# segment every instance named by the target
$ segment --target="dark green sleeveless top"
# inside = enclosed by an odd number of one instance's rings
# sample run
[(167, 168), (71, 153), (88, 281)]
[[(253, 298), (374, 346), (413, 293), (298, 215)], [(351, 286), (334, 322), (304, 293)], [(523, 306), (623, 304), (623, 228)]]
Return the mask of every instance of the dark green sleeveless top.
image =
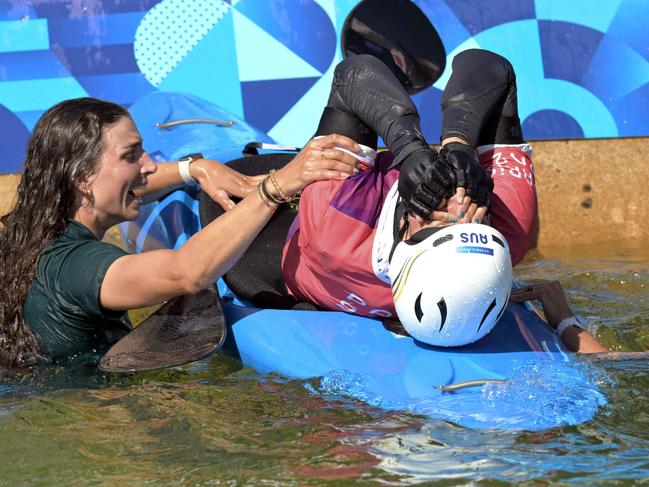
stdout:
[(91, 352), (125, 335), (131, 327), (125, 311), (109, 311), (102, 308), (99, 301), (99, 294), (106, 271), (117, 258), (127, 255), (125, 251), (111, 244), (99, 241), (87, 227), (70, 219), (67, 227), (61, 235), (49, 243), (39, 258), (35, 277), (29, 289), (24, 309), (26, 322), (36, 334), (43, 350), (51, 359), (60, 360), (80, 353)]

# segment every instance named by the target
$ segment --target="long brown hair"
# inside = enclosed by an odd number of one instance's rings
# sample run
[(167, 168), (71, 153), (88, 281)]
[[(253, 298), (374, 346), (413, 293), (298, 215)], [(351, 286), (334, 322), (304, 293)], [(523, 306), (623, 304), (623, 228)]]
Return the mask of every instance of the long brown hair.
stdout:
[(79, 184), (85, 181), (97, 171), (103, 147), (102, 133), (104, 128), (129, 115), (124, 108), (116, 104), (92, 98), (80, 98), (61, 102), (44, 113), (38, 121), (28, 142), (23, 173), (17, 192), (17, 201), (12, 211), (0, 218), (4, 228), (0, 228), (0, 287), (5, 295), (0, 301), (0, 365), (21, 366), (34, 364), (40, 356), (40, 348), (36, 337), (24, 319), (24, 306), (29, 287), (34, 277), (38, 258), (49, 241), (61, 234), (67, 225), (67, 219), (73, 215), (80, 201)]

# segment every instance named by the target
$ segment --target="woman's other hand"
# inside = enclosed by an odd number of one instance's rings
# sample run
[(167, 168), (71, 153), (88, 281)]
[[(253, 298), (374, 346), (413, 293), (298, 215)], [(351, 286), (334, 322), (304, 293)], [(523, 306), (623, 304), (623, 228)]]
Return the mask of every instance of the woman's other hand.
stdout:
[(190, 167), (191, 176), (198, 182), (202, 190), (205, 192), (226, 211), (232, 209), (235, 205), (234, 201), (230, 198), (242, 198), (254, 191), (257, 184), (263, 180), (264, 176), (247, 176), (240, 173), (217, 161), (209, 159), (199, 159), (192, 163)]
[(312, 182), (332, 179), (341, 181), (358, 172), (357, 161), (355, 157), (337, 148), (344, 148), (355, 153), (360, 152), (360, 146), (350, 138), (340, 135), (332, 134), (316, 139), (310, 140), (293, 160), (276, 173), (276, 180), (285, 194), (297, 194), (305, 187)]

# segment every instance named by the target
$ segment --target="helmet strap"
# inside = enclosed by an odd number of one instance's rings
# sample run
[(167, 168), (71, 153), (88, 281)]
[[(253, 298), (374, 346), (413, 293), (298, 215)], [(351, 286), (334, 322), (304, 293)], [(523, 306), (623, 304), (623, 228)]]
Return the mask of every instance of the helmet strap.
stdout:
[(393, 242), (389, 257), (390, 262), (397, 246), (404, 238), (409, 228), (408, 213), (408, 209), (405, 201), (403, 198), (399, 197), (395, 210), (393, 229)]

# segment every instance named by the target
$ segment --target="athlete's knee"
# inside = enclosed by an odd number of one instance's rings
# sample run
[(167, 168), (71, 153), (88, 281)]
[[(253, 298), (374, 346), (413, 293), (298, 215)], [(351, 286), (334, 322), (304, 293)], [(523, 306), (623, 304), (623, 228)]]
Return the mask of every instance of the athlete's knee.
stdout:
[(453, 72), (466, 73), (473, 72), (488, 73), (490, 77), (508, 84), (515, 81), (515, 72), (513, 66), (509, 60), (502, 56), (490, 51), (482, 49), (470, 49), (461, 52), (454, 57), (452, 64), (452, 68)]
[(473, 144), (494, 143), (494, 140), (521, 141), (522, 137), (518, 116), (516, 78), (513, 66), (506, 58), (490, 51), (479, 49), (470, 49), (455, 56), (452, 65), (452, 73), (442, 96), (441, 102), (443, 113), (443, 137), (452, 136), (459, 136)]
[(363, 54), (351, 56), (338, 63), (334, 71), (330, 94), (328, 102), (328, 107), (344, 112), (351, 113), (354, 102), (352, 98), (358, 96), (358, 94), (368, 82), (369, 75), (375, 71), (380, 63), (382, 62), (372, 56)]
[(347, 57), (336, 66), (334, 73), (334, 79), (344, 80), (366, 73), (376, 73), (388, 69), (382, 61), (372, 55), (364, 54), (359, 54)]
[(356, 113), (356, 99), (362, 91), (363, 80), (368, 78), (366, 73), (371, 72), (373, 63), (372, 56), (364, 55), (357, 55), (346, 58), (337, 65), (335, 69), (329, 99), (322, 115), (315, 135), (318, 136), (336, 133), (349, 137), (361, 144), (376, 148), (377, 142), (377, 135), (362, 119), (362, 113)]

